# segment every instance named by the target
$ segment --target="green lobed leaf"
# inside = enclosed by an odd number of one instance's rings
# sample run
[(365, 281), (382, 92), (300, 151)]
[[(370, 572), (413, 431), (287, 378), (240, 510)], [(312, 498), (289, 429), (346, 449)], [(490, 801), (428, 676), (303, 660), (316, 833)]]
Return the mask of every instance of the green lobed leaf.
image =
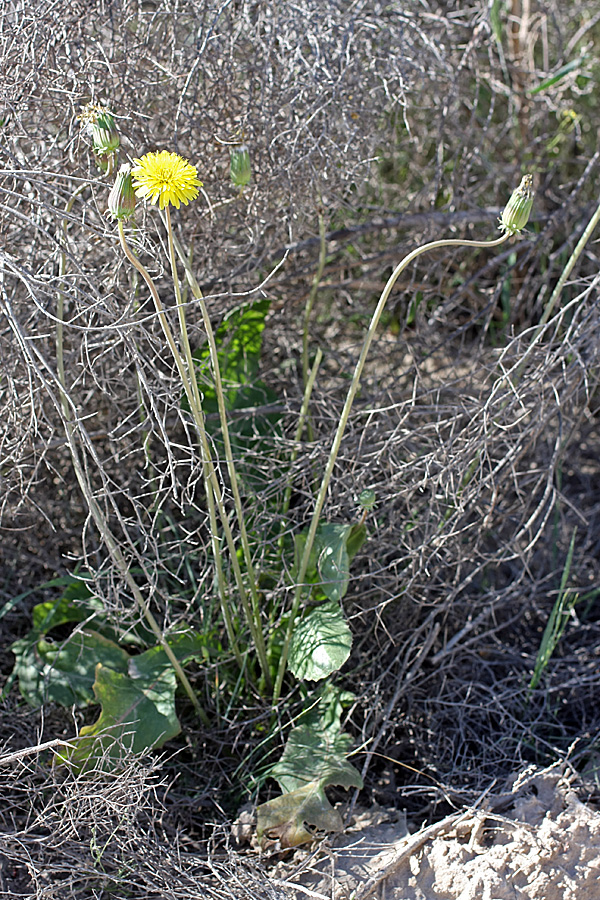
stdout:
[(367, 529), (365, 524), (355, 524), (351, 526), (346, 539), (346, 547), (350, 561), (351, 563), (363, 545), (367, 536)]
[(336, 736), (341, 730), (341, 718), (344, 707), (352, 703), (356, 696), (349, 691), (345, 691), (329, 683), (327, 683), (318, 687), (318, 702), (312, 702), (298, 719), (298, 725), (307, 725), (318, 728), (322, 735), (327, 737), (329, 741), (334, 741)]
[(323, 734), (317, 726), (301, 725), (291, 730), (283, 755), (269, 774), (278, 781), (283, 793), (289, 793), (317, 780), (324, 785), (338, 785), (346, 788), (361, 787), (359, 773), (345, 758), (351, 749), (352, 740), (350, 736), (339, 731), (335, 734)]
[[(96, 763), (103, 758), (110, 764), (116, 763), (127, 752), (142, 752), (161, 745), (181, 731), (175, 708), (176, 675), (162, 646), (155, 646), (138, 655), (127, 657), (126, 669), (117, 671), (100, 663), (96, 666), (93, 692), (102, 709), (99, 717), (93, 725), (82, 728), (76, 750), (65, 754), (66, 759), (79, 768)], [(204, 656), (206, 651), (204, 636), (190, 629), (169, 637), (169, 645), (180, 662)]]
[(34, 707), (40, 706), (47, 702), (55, 702), (67, 707), (74, 704), (80, 707), (94, 702), (95, 667), (98, 661), (118, 671), (127, 671), (128, 654), (110, 639), (94, 631), (84, 629), (73, 634), (62, 643), (48, 641), (36, 631), (32, 631), (29, 636), (14, 643), (11, 648), (16, 658), (14, 670), (18, 677), (20, 691), (25, 700)]
[[(278, 840), (282, 848), (293, 848), (314, 839), (315, 831), (328, 833), (341, 831), (343, 827), (341, 817), (328, 801), (322, 784), (316, 780), (294, 791), (280, 796), (259, 806), (257, 812), (257, 836), (260, 842), (265, 838), (272, 840)], [(313, 829), (309, 831), (305, 823)]]
[(352, 526), (340, 524), (327, 524), (321, 526), (315, 540), (318, 554), (318, 567), (321, 578), (321, 588), (323, 592), (330, 600), (339, 602), (346, 594), (349, 583), (349, 571), (350, 561), (345, 541)]
[[(294, 561), (291, 574), (294, 581), (297, 580), (301, 561), (306, 543), (307, 537), (307, 532), (301, 532), (294, 535)], [(317, 552), (314, 542), (310, 554), (307, 568), (305, 578), (306, 583), (315, 583), (318, 577), (317, 562)]]
[(317, 681), (326, 677), (341, 668), (351, 653), (352, 637), (339, 603), (330, 600), (314, 609), (307, 615), (296, 623), (291, 641), (288, 666), (296, 678)]
[(33, 588), (31, 588), (5, 602), (0, 609), (0, 619), (4, 616), (23, 600), (40, 590), (55, 587), (69, 587), (73, 584), (82, 585), (85, 583), (73, 576), (61, 576), (40, 584)]
[[(349, 568), (352, 561), (364, 543), (367, 533), (365, 524), (356, 524), (352, 525), (336, 523), (319, 525), (315, 538), (305, 578), (306, 583), (318, 585), (321, 592), (331, 600), (341, 600), (347, 592), (349, 581)], [(297, 577), (307, 537), (307, 531), (294, 535), (294, 564), (292, 570), (293, 578)]]
[(63, 624), (71, 622), (82, 622), (103, 612), (102, 604), (99, 598), (95, 597), (82, 579), (69, 582), (61, 597), (38, 604), (33, 608), (32, 619), (33, 629), (45, 633)]
[(353, 695), (331, 685), (325, 685), (317, 702), (313, 702), (301, 716), (298, 725), (291, 730), (282, 756), (269, 773), (276, 779), (284, 792), (289, 793), (317, 779), (325, 785), (332, 784), (348, 787), (361, 787), (358, 771), (346, 759), (352, 743), (351, 737), (341, 731), (341, 720), (343, 706), (354, 699)]
[(136, 677), (113, 670), (98, 663), (93, 691), (103, 710), (96, 722), (81, 729), (79, 738), (75, 739), (76, 749), (65, 752), (64, 758), (77, 768), (83, 768), (91, 764), (113, 765), (130, 752), (138, 753), (159, 746), (179, 733), (180, 726), (175, 709), (176, 676), (172, 668), (161, 667), (159, 671), (144, 677)]
[(283, 791), (283, 795), (259, 806), (257, 829), (259, 840), (264, 836), (279, 840), (283, 847), (293, 847), (312, 839), (315, 829), (326, 832), (342, 830), (342, 823), (338, 813), (332, 808), (325, 794), (325, 788), (331, 785), (361, 788), (363, 784), (359, 773), (346, 759), (351, 745), (351, 737), (342, 732), (340, 721), (343, 703), (351, 700), (353, 696), (329, 685), (323, 689), (318, 702), (313, 704), (301, 717), (301, 724), (291, 730), (282, 756), (271, 772)]
[[(154, 646), (143, 653), (130, 657), (128, 667), (128, 673), (133, 678), (149, 681), (161, 676), (161, 673), (171, 668), (171, 663), (164, 649), (160, 646)], [(206, 654), (206, 638), (201, 634), (191, 630), (175, 635), (169, 635), (168, 644), (179, 662), (183, 664), (193, 659), (204, 658)]]

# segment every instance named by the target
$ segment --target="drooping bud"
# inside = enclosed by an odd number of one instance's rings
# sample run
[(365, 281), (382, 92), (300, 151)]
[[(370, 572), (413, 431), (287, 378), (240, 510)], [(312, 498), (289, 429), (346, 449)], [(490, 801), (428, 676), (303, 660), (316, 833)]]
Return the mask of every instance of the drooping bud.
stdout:
[(522, 177), (519, 187), (514, 190), (504, 210), (500, 219), (500, 229), (513, 235), (518, 233), (524, 228), (528, 221), (531, 211), (533, 205), (534, 193), (532, 185), (532, 175), (528, 174)]
[(245, 143), (230, 147), (230, 175), (232, 183), (242, 190), (251, 181), (251, 166), (248, 146)]
[(117, 174), (115, 181), (108, 198), (108, 212), (113, 218), (117, 220), (130, 218), (134, 214), (136, 198), (133, 186), (130, 165), (126, 163), (121, 166)]

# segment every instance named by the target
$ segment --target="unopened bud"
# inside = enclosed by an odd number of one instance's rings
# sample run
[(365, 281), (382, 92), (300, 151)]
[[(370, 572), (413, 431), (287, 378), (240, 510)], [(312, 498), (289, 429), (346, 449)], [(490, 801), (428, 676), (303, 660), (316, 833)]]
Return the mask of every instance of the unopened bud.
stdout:
[(522, 177), (519, 187), (514, 190), (502, 214), (500, 221), (500, 229), (514, 235), (519, 233), (527, 224), (531, 211), (533, 205), (534, 193), (532, 185), (532, 176), (528, 174)]
[(246, 144), (236, 145), (230, 148), (230, 175), (232, 183), (236, 186), (242, 189), (251, 181), (251, 167), (249, 151)]
[(119, 148), (120, 140), (112, 114), (108, 110), (104, 110), (98, 114), (95, 122), (91, 127), (93, 148), (96, 154), (100, 156), (112, 154)]
[(134, 214), (136, 198), (132, 182), (131, 169), (130, 164), (123, 164), (118, 171), (115, 181), (108, 198), (108, 212), (115, 220), (128, 219)]
[(94, 151), (94, 158), (101, 173), (104, 175), (110, 176), (114, 170), (114, 166), (116, 154), (112, 153), (107, 155), (100, 154)]
[(374, 490), (368, 489), (364, 489), (360, 494), (358, 498), (359, 505), (366, 511), (371, 511), (375, 507), (376, 501), (376, 494)]

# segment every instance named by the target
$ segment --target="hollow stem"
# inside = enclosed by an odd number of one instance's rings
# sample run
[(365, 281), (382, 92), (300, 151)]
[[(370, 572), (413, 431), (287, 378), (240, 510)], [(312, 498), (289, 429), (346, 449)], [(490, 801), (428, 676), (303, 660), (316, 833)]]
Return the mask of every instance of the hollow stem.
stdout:
[[(312, 283), (311, 288), (304, 312), (303, 323), (302, 366), (304, 388), (306, 388), (309, 377), (309, 353), (310, 319), (316, 296), (325, 266), (327, 249), (325, 220), (322, 211), (319, 211), (318, 216), (320, 246), (318, 263)], [(313, 439), (310, 435), (308, 439)]]
[(280, 694), (288, 660), (291, 640), (304, 588), (304, 583), (311, 553), (330, 481), (355, 397), (360, 385), (360, 380), (366, 359), (382, 313), (395, 283), (402, 272), (415, 258), (428, 251), (451, 246), (493, 248), (505, 242), (511, 234), (507, 231), (498, 239), (491, 241), (465, 241), (458, 239), (439, 240), (420, 246), (404, 257), (392, 273), (385, 286), (373, 315), (353, 376), (332, 445), (324, 474), (322, 479), (299, 568), (293, 602), (277, 674), (272, 702), (277, 704)]
[[(262, 629), (260, 606), (257, 583), (247, 531), (229, 432), (217, 347), (207, 307), (198, 283), (180, 244), (172, 233), (171, 222), (167, 206), (165, 220), (168, 233), (174, 281), (176, 281), (174, 251), (175, 248), (185, 270), (188, 283), (194, 297), (199, 302), (207, 338), (217, 400), (226, 461), (234, 503), (240, 531), (240, 538), (245, 562), (252, 605), (251, 612), (244, 606), (244, 610), (259, 660), (267, 688), (271, 690), (272, 684)], [(183, 313), (180, 317), (183, 345), (189, 347), (185, 317)]]
[(250, 609), (227, 513), (222, 496), (222, 491), (214, 465), (204, 423), (204, 418), (198, 388), (193, 369), (187, 367), (178, 349), (154, 283), (146, 269), (130, 250), (126, 242), (122, 222), (119, 220), (119, 236), (124, 253), (141, 274), (150, 289), (164, 334), (174, 359), (190, 408), (199, 437), (202, 450), (210, 528), (222, 610), (227, 633), (238, 664), (243, 667), (243, 660), (235, 635), (221, 560), (221, 549), (214, 506), (218, 510), (229, 551), (237, 589), (245, 616), (251, 620)]

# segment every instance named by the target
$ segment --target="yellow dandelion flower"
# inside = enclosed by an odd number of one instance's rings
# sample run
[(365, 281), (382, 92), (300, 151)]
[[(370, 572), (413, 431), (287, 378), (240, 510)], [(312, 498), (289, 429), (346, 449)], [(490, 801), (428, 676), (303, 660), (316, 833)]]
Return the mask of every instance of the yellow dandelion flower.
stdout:
[(159, 208), (163, 209), (171, 203), (178, 209), (182, 201), (185, 205), (197, 197), (202, 183), (197, 177), (197, 171), (194, 166), (177, 154), (164, 151), (149, 153), (133, 161), (135, 166), (132, 170), (133, 182), (137, 196), (155, 204), (158, 199)]

